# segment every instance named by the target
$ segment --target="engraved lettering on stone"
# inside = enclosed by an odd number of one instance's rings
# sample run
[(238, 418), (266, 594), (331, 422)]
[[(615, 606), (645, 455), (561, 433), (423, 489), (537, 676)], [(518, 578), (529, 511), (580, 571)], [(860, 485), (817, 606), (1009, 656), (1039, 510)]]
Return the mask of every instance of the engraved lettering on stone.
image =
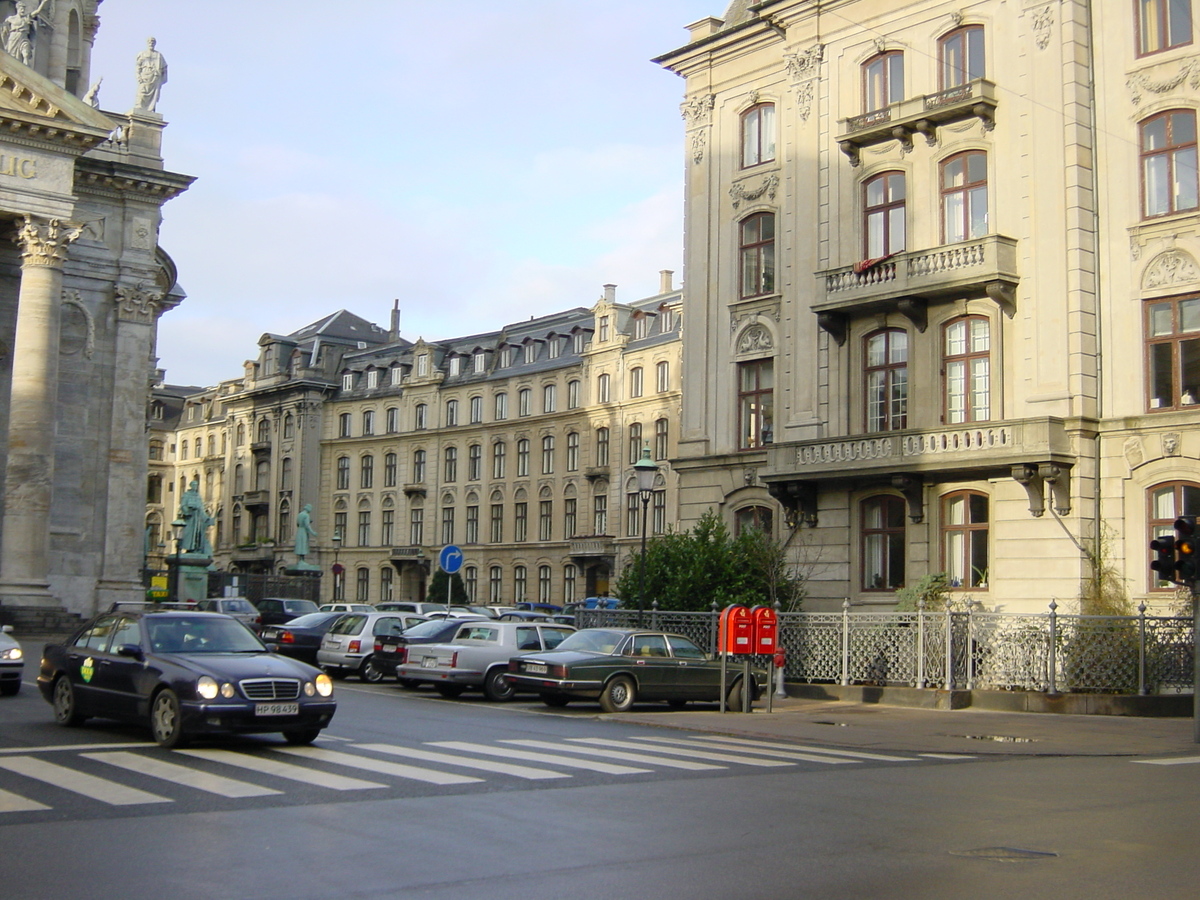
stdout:
[(742, 183), (738, 183), (731, 186), (729, 192), (733, 200), (732, 206), (736, 210), (742, 201), (754, 201), (765, 195), (771, 200), (774, 200), (779, 180), (777, 175), (772, 174), (763, 179), (762, 183), (757, 188), (749, 189)]
[(1144, 93), (1164, 94), (1174, 90), (1186, 81), (1193, 90), (1200, 89), (1200, 58), (1193, 57), (1180, 63), (1178, 71), (1167, 77), (1155, 79), (1145, 72), (1138, 72), (1129, 76), (1126, 83), (1131, 93), (1132, 102), (1136, 106), (1141, 105)]
[(1175, 249), (1160, 254), (1148, 265), (1143, 280), (1143, 288), (1150, 289), (1192, 283), (1200, 280), (1200, 271), (1194, 258), (1186, 251)]
[(94, 356), (95, 340), (95, 325), (93, 317), (83, 302), (80, 292), (75, 289), (62, 292), (63, 305), (77, 311), (76, 315), (64, 314), (61, 326), (60, 353), (69, 357), (82, 352), (83, 358), (90, 359)]
[(1046, 6), (1039, 10), (1035, 10), (1032, 15), (1032, 26), (1036, 44), (1039, 49), (1044, 50), (1050, 42), (1052, 29), (1054, 23), (1053, 6)]
[(16, 238), (21, 250), (23, 265), (60, 268), (67, 257), (67, 247), (82, 234), (82, 228), (74, 223), (68, 223), (56, 218), (44, 223), (34, 221), (33, 217), (26, 214), (22, 225), (18, 227)]

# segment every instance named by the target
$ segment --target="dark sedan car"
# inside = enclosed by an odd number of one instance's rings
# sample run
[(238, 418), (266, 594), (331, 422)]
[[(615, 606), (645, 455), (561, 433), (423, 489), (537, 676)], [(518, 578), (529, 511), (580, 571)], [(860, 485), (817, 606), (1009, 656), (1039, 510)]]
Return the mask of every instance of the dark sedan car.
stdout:
[(62, 644), (46, 644), (37, 683), (60, 725), (74, 726), (93, 716), (148, 724), (157, 743), (166, 748), (181, 746), (196, 734), (281, 732), (290, 744), (310, 744), (330, 721), (336, 709), (330, 677), (305, 663), (272, 654), (245, 625), (221, 613), (120, 611), (99, 616)]
[(263, 626), (260, 637), (270, 650), (305, 662), (316, 667), (318, 650), (325, 634), (336, 620), (345, 613), (339, 612), (315, 612), (299, 616), (283, 624)]
[[(465, 621), (484, 620), (484, 617), (458, 617), (454, 618), (436, 618), (408, 628), (399, 635), (391, 635), (385, 634), (376, 636), (370, 663), (381, 675), (392, 676), (396, 675), (396, 666), (407, 662), (407, 647), (411, 644), (441, 643), (449, 640)], [(407, 679), (401, 679), (401, 685), (407, 687), (415, 687), (417, 683)]]
[[(663, 701), (679, 707), (690, 701), (718, 701), (721, 695), (721, 665), (685, 636), (661, 632), (622, 628), (591, 628), (570, 635), (552, 651), (525, 654), (509, 660), (507, 678), (516, 688), (537, 692), (547, 705), (558, 707), (578, 699), (598, 700), (605, 713), (626, 712), (636, 700)], [(742, 708), (742, 677), (740, 662), (728, 665), (726, 699), (730, 709)], [(761, 692), (761, 674), (754, 673), (752, 700)]]

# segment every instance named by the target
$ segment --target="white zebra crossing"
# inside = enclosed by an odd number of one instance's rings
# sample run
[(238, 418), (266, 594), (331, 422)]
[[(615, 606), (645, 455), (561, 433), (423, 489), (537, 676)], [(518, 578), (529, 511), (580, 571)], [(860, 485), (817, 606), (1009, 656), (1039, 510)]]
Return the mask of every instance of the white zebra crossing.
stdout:
[(157, 795), (84, 773), (50, 762), (26, 756), (0, 759), (0, 767), (19, 774), (113, 806), (173, 802), (168, 798)]
[(447, 741), (430, 743), (431, 746), (536, 762), (614, 775), (639, 774), (650, 773), (650, 769), (618, 765), (597, 760), (575, 759), (559, 754), (542, 753), (534, 751), (492, 746), (469, 742)]
[(800, 745), (783, 745), (748, 739), (713, 735), (707, 736), (702, 740), (734, 745), (738, 747), (757, 748), (775, 748), (784, 749), (795, 752), (799, 751), (812, 752), (820, 754), (866, 760), (896, 762), (904, 762), (915, 761), (912, 757), (905, 757), (861, 751), (855, 751)]
[(636, 753), (552, 742), (532, 739), (508, 739), (500, 742), (531, 748), (596, 756), (601, 756), (606, 758), (694, 771), (723, 769), (727, 767), (685, 760), (668, 759), (645, 753)]
[(529, 780), (542, 780), (572, 777), (564, 773), (496, 761), (470, 759), (466, 757), (394, 745), (369, 743), (355, 745), (357, 749), (361, 749), (425, 761), (504, 774)]
[(341, 791), (385, 788), (387, 785), (286, 763), (264, 756), (219, 749), (184, 749), (175, 751), (176, 753), (306, 784)]
[(84, 753), (83, 757), (184, 786), (230, 798), (239, 798), (274, 795), (282, 792), (180, 765), (144, 755), (121, 751), (101, 753)]
[[(818, 755), (813, 753), (796, 752), (786, 749), (771, 749), (773, 745), (763, 744), (749, 751), (759, 756), (800, 761), (816, 762), (824, 764), (856, 764), (860, 760)], [(659, 737), (638, 737), (633, 740), (662, 744), (680, 745), (718, 750), (730, 750), (729, 746), (719, 741), (698, 738), (678, 739)]]
[[(693, 759), (747, 765), (761, 767), (786, 767), (795, 765), (794, 761), (778, 760), (711, 752), (699, 748), (681, 747), (677, 749), (673, 746), (668, 746), (652, 748), (662, 753), (683, 756)], [(619, 750), (631, 749), (638, 751), (650, 749), (636, 741), (625, 741), (601, 738), (571, 738), (567, 740), (591, 745), (615, 748)], [(660, 740), (647, 738), (642, 740)], [(679, 743), (690, 744), (682, 741)]]
[(404, 779), (416, 780), (441, 786), (456, 784), (479, 783), (482, 779), (386, 761), (315, 747), (281, 747), (276, 751), (304, 758), (348, 767), (361, 769)]
[(0, 790), (0, 813), (13, 812), (24, 812), (46, 810), (52, 808), (48, 806), (7, 791)]

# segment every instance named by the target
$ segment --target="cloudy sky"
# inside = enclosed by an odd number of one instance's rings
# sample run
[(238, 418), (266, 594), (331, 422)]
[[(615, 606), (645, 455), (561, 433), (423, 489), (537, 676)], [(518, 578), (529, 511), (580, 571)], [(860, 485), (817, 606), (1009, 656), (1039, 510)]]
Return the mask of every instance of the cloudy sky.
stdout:
[(648, 61), (687, 42), (686, 24), (725, 11), (726, 0), (363, 0), (352, 2), (303, 0), (105, 0), (91, 78), (104, 77), (99, 103), (104, 110), (128, 111), (134, 96), (133, 59), (153, 34), (170, 70), (158, 109), (168, 121), (163, 152), (169, 169), (199, 178), (188, 192), (167, 204), (161, 242), (177, 263), (188, 301), (161, 319), (159, 353), (169, 383), (203, 385), (238, 376), (262, 332), (291, 332), (341, 307), (386, 326), (394, 298), (400, 300), (403, 336), (440, 339), (499, 327), (506, 323), (596, 301), (604, 283), (617, 283), (619, 300), (656, 294), (661, 268), (682, 273), (683, 80)]

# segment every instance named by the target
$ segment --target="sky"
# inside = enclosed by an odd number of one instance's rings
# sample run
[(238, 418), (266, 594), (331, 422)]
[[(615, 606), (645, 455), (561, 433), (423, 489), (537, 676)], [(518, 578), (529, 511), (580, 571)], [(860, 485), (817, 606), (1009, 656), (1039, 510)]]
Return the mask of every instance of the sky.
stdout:
[(606, 283), (616, 284), (618, 301), (632, 301), (658, 293), (660, 269), (671, 269), (682, 282), (683, 80), (649, 61), (686, 43), (688, 23), (725, 13), (726, 0), (364, 0), (349, 3), (308, 0), (104, 0), (90, 80), (102, 78), (101, 109), (123, 113), (134, 105), (134, 59), (152, 35), (169, 68), (158, 109), (168, 123), (163, 141), (166, 168), (198, 178), (187, 192), (166, 204), (159, 244), (174, 258), (187, 299), (160, 319), (158, 356), (168, 383), (205, 386), (239, 376), (264, 332), (289, 333), (342, 308), (387, 327), (394, 299), (400, 300), (402, 337), (435, 340), (490, 330), (524, 319), (597, 302)]

